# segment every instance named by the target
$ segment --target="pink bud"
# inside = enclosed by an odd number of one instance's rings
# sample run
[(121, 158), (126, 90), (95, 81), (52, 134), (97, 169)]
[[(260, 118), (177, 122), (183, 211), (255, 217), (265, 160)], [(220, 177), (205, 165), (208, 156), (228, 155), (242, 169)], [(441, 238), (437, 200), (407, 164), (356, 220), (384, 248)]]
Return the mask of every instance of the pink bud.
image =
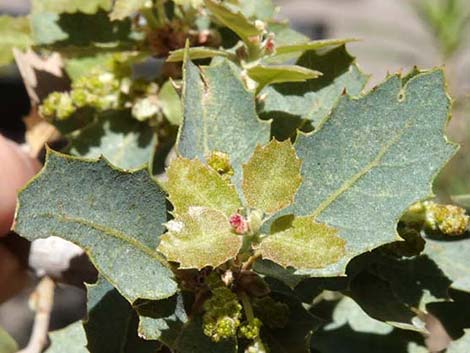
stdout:
[(248, 224), (245, 218), (241, 215), (237, 213), (232, 215), (231, 215), (229, 219), (230, 224), (237, 234), (245, 234), (248, 230)]
[(275, 44), (274, 39), (273, 37), (270, 37), (266, 40), (265, 45), (265, 49), (268, 54), (272, 54), (274, 52), (275, 48)]

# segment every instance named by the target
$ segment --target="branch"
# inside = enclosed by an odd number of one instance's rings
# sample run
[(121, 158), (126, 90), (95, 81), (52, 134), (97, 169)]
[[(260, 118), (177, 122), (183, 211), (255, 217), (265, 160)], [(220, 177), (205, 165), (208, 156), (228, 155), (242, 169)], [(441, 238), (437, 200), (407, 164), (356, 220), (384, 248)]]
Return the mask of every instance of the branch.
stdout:
[(48, 277), (44, 277), (40, 282), (32, 296), (36, 310), (35, 319), (32, 334), (27, 346), (22, 350), (16, 353), (41, 353), (46, 345), (47, 343), (47, 336), (49, 328), (50, 316), (53, 305), (54, 295), (54, 289), (55, 285), (52, 279)]

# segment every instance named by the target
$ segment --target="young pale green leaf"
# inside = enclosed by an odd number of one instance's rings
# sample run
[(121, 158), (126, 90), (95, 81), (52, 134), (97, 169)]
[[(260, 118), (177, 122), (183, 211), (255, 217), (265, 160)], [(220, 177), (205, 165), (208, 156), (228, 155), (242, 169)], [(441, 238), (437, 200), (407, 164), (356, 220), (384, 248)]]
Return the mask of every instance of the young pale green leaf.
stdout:
[(48, 12), (60, 14), (63, 13), (73, 13), (80, 12), (91, 15), (94, 14), (100, 10), (104, 10), (107, 11), (111, 9), (112, 4), (112, 0), (32, 0), (32, 12), (36, 13), (41, 12)]
[(174, 125), (181, 125), (183, 118), (182, 104), (179, 96), (176, 90), (171, 81), (168, 80), (164, 83), (159, 92), (158, 98), (163, 112), (165, 116), (170, 123)]
[(205, 207), (190, 207), (187, 213), (179, 214), (172, 220), (167, 223), (168, 232), (162, 235), (158, 251), (165, 255), (168, 261), (178, 262), (181, 269), (201, 269), (207, 266), (216, 267), (237, 256), (243, 241), (241, 236), (236, 234), (232, 230), (228, 217), (223, 213), (217, 210)]
[(154, 250), (164, 229), (162, 225), (166, 220), (166, 204), (165, 195), (145, 169), (130, 173), (114, 169), (104, 160), (86, 160), (63, 155), (49, 150), (44, 168), (19, 195), (19, 204), (16, 216), (15, 229), (17, 233), (30, 240), (58, 236), (75, 243), (85, 250), (101, 274), (127, 299), (132, 302), (139, 298), (156, 300), (172, 296), (177, 290), (171, 271), (164, 265), (164, 259)]
[(296, 65), (274, 65), (272, 66), (258, 65), (248, 69), (247, 73), (249, 77), (258, 83), (257, 91), (259, 91), (266, 86), (270, 84), (288, 82), (301, 82), (321, 76), (321, 72), (320, 72)]
[(191, 207), (205, 207), (220, 211), (223, 214), (228, 217), (237, 211), (241, 204), (236, 189), (226, 181), (215, 171), (197, 159), (191, 160), (180, 157), (172, 161), (167, 171), (168, 181), (166, 185), (166, 189), (169, 194), (169, 199), (174, 208), (174, 213), (180, 215), (188, 212)]
[(71, 137), (71, 142), (69, 146), (69, 153), (82, 157), (93, 158), (103, 156), (115, 166), (124, 169), (134, 169), (142, 166), (149, 162), (154, 150), (156, 143), (156, 136), (146, 123), (142, 123), (133, 118), (128, 110), (117, 110), (103, 113), (101, 117), (97, 121), (81, 130), (76, 134)]
[(122, 353), (153, 353), (157, 350), (158, 344), (156, 341), (147, 341), (137, 336), (138, 316), (128, 301), (124, 298), (103, 278), (99, 277), (97, 283), (92, 285), (87, 285), (88, 295), (88, 300), (87, 304), (88, 310), (87, 320), (83, 324), (85, 330), (87, 341), (87, 347), (90, 352), (97, 353), (105, 353), (109, 352)]
[(347, 43), (357, 41), (357, 39), (351, 38), (345, 39), (334, 39), (318, 40), (305, 43), (291, 44), (287, 44), (276, 46), (276, 51), (274, 55), (281, 55), (298, 52), (303, 52), (307, 51), (323, 49), (323, 48), (336, 46), (343, 45)]
[(293, 218), (290, 227), (282, 231), (270, 235), (262, 241), (259, 247), (259, 251), (264, 259), (268, 259), (284, 267), (293, 267), (297, 269), (311, 269), (322, 268), (338, 261), (345, 254), (345, 241), (337, 236), (338, 230), (329, 226), (315, 222), (311, 217), (299, 217)]
[[(274, 38), (275, 47), (279, 47), (289, 45), (302, 44), (310, 42), (310, 38), (291, 28), (287, 22), (272, 21), (268, 21), (268, 31), (274, 34)], [(263, 62), (268, 63), (275, 64), (279, 64), (283, 63), (296, 61), (303, 52), (291, 52), (291, 53), (280, 55), (281, 54), (276, 54), (269, 56), (263, 58)]]
[(222, 63), (213, 66), (203, 67), (200, 71), (192, 62), (187, 61), (184, 66), (183, 100), (184, 120), (179, 132), (178, 141), (178, 153), (187, 158), (198, 158), (202, 160), (213, 151), (220, 151), (228, 154), (235, 172), (235, 183), (238, 187), (241, 181), (241, 164), (247, 161), (257, 144), (264, 144), (269, 141), (270, 131), (270, 123), (261, 121), (258, 117), (256, 111), (254, 94), (246, 90), (238, 75), (227, 60), (223, 60)]
[(139, 336), (149, 340), (157, 340), (169, 347), (174, 349), (176, 340), (183, 326), (188, 320), (184, 305), (182, 293), (179, 293), (170, 298), (158, 301), (152, 301), (136, 304), (136, 309), (139, 316), (139, 329), (138, 327)]
[(279, 142), (273, 139), (270, 143), (264, 146), (257, 146), (247, 164), (243, 165), (243, 178), (242, 187), (244, 196), (248, 206), (254, 208), (261, 210), (268, 214), (272, 214), (292, 204), (295, 194), (300, 186), (302, 179), (300, 175), (301, 162), (298, 158), (290, 140)]
[(0, 66), (6, 65), (12, 62), (13, 58), (12, 48), (25, 49), (32, 45), (31, 32), (29, 21), (29, 19), (25, 17), (20, 17), (0, 16)]
[(62, 329), (55, 331), (49, 332), (50, 345), (44, 353), (61, 353), (65, 352), (70, 353), (89, 353), (88, 349), (86, 348), (87, 340), (84, 328), (81, 321), (78, 321)]
[(18, 351), (18, 348), (17, 344), (13, 338), (1, 327), (0, 328), (0, 352), (3, 353), (14, 353)]
[(240, 12), (234, 12), (227, 7), (222, 3), (217, 2), (213, 0), (204, 0), (205, 5), (211, 12), (217, 20), (237, 34), (245, 43), (250, 43), (250, 38), (258, 36), (262, 34), (262, 29), (258, 28), (255, 24), (248, 19)]
[[(218, 56), (230, 58), (234, 55), (224, 50), (220, 50), (206, 47), (193, 47), (188, 49), (188, 55), (191, 60), (203, 59), (212, 58)], [(171, 51), (166, 61), (169, 62), (179, 62), (184, 61), (185, 49), (179, 49), (177, 50)]]
[(297, 62), (298, 66), (320, 71), (323, 75), (317, 79), (309, 80), (304, 83), (286, 83), (273, 85), (263, 90), (261, 94), (265, 97), (263, 101), (263, 111), (270, 117), (269, 113), (276, 117), (281, 112), (299, 117), (303, 120), (311, 121), (316, 128), (331, 111), (345, 91), (351, 96), (359, 96), (367, 81), (367, 76), (360, 71), (354, 62), (354, 58), (347, 53), (345, 47), (341, 46), (321, 54), (310, 51), (302, 55)]
[(339, 232), (339, 236), (346, 241), (346, 255), (337, 263), (323, 270), (308, 272), (312, 276), (329, 276), (342, 274), (347, 262), (354, 256), (398, 239), (396, 225), (403, 212), (414, 202), (429, 197), (432, 193), (430, 185), (434, 177), (456, 150), (456, 146), (447, 141), (443, 131), (448, 120), (450, 104), (445, 88), (445, 81), (441, 69), (410, 76), (405, 82), (397, 75), (392, 76), (384, 83), (361, 99), (342, 98), (330, 116), (314, 134), (299, 136), (295, 146), (302, 163), (303, 182), (296, 196), (295, 202), (289, 213), (313, 216), (317, 221), (335, 227)]
[(113, 7), (112, 11), (109, 16), (112, 21), (117, 20), (122, 20), (134, 14), (139, 10), (144, 7), (146, 0), (116, 0)]

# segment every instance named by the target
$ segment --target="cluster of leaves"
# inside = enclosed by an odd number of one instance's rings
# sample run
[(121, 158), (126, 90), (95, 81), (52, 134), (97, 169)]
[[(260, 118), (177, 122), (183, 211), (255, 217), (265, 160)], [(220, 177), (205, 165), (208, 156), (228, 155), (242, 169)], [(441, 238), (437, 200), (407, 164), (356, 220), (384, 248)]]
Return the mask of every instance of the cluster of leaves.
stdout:
[[(443, 135), (451, 107), (442, 70), (414, 71), (405, 76), (392, 75), (372, 91), (364, 93), (367, 80), (345, 48), (346, 40), (312, 41), (275, 19), (276, 10), (270, 1), (218, 0), (130, 1), (88, 0), (72, 2), (35, 0), (24, 46), (34, 45), (36, 50), (61, 52), (72, 83), (69, 91), (51, 93), (39, 110), (69, 141), (65, 154), (48, 150), (44, 168), (20, 194), (14, 230), (30, 241), (56, 235), (83, 247), (101, 275), (97, 283), (88, 287), (88, 318), (52, 334), (49, 353), (75, 347), (78, 352), (253, 352), (362, 352), (374, 349), (383, 352), (427, 352), (425, 338), (431, 330), (429, 318), (439, 318), (449, 337), (448, 353), (464, 353), (470, 338), (470, 321), (453, 319), (451, 313), (467, 307), (470, 296), (470, 279), (465, 260), (469, 219), (461, 208), (420, 201), (432, 197), (431, 181), (457, 149)], [(150, 57), (161, 66), (158, 78), (138, 77), (135, 68)], [(168, 163), (164, 181), (153, 178)], [(173, 149), (176, 155), (168, 159), (168, 150)]]

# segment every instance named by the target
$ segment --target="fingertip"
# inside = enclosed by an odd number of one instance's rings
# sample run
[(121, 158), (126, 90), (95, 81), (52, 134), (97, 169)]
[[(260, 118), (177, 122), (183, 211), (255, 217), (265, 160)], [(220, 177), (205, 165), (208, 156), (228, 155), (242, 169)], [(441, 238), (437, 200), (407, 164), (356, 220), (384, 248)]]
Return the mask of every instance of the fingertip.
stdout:
[(37, 173), (41, 166), (37, 160), (29, 156), (22, 150), (20, 146), (0, 135), (0, 161), (1, 165), (0, 180), (0, 236), (4, 235), (10, 230), (13, 220), (16, 204), (18, 190), (33, 176)]

